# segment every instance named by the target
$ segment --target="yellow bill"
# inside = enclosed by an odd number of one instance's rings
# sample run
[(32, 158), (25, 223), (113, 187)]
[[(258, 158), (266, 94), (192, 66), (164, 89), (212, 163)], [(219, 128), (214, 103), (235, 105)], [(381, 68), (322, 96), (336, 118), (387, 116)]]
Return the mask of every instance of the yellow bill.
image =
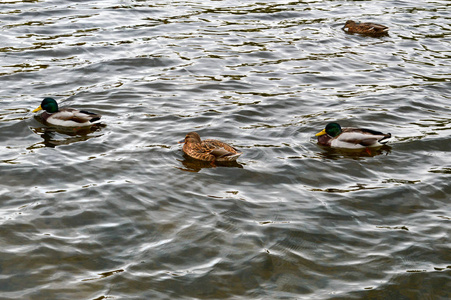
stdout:
[(31, 112), (34, 112), (32, 113), (42, 110), (42, 107), (40, 106)]
[(326, 134), (326, 130), (324, 128), (323, 130), (315, 135), (316, 136), (320, 136)]

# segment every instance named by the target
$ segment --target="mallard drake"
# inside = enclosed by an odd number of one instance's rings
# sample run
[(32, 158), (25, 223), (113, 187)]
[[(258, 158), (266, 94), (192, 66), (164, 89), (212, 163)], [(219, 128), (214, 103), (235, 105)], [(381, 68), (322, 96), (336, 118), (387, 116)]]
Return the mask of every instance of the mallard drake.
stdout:
[(372, 147), (379, 147), (384, 145), (391, 136), (390, 133), (385, 134), (381, 132), (368, 129), (347, 127), (349, 128), (343, 128), (337, 123), (329, 123), (322, 131), (316, 134), (318, 137), (318, 142), (320, 145), (338, 148), (353, 149), (362, 149)]
[(194, 132), (189, 132), (184, 139), (179, 143), (184, 143), (183, 148), (183, 152), (189, 156), (195, 159), (203, 161), (218, 162), (236, 161), (237, 159), (242, 153), (233, 147), (225, 143), (218, 140), (212, 139), (207, 139), (202, 141), (198, 133)]
[(95, 122), (100, 120), (101, 115), (86, 111), (67, 107), (61, 108), (59, 109), (56, 101), (52, 98), (44, 98), (42, 101), (40, 106), (32, 112), (37, 112), (41, 110), (45, 110), (39, 115), (40, 119), (43, 123), (47, 123), (51, 125), (63, 127), (84, 127), (93, 125)]
[(357, 33), (366, 35), (377, 36), (387, 35), (389, 27), (383, 25), (372, 23), (356, 22), (352, 20), (348, 20), (342, 29), (348, 33)]

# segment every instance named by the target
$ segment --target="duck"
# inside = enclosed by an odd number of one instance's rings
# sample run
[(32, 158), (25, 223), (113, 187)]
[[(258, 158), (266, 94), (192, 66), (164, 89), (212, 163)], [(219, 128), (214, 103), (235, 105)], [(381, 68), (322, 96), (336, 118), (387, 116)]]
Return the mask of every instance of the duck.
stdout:
[(85, 127), (93, 125), (101, 119), (101, 115), (87, 111), (68, 107), (59, 108), (57, 103), (55, 99), (47, 97), (43, 99), (40, 106), (31, 112), (35, 113), (39, 111), (44, 110), (39, 116), (40, 120), (44, 123), (60, 127)]
[(382, 25), (373, 23), (357, 22), (356, 22), (352, 20), (348, 20), (342, 29), (346, 32), (349, 33), (357, 33), (365, 35), (374, 36), (378, 36), (387, 35), (389, 27)]
[(318, 137), (318, 144), (325, 146), (336, 148), (351, 149), (363, 149), (375, 147), (380, 147), (386, 144), (391, 137), (391, 133), (384, 133), (369, 129), (348, 127), (343, 129), (338, 123), (333, 122), (326, 125), (325, 129), (315, 135)]
[(183, 148), (183, 152), (190, 157), (201, 161), (214, 162), (229, 162), (236, 161), (242, 153), (233, 147), (221, 141), (213, 139), (209, 139), (201, 140), (199, 134), (195, 132), (189, 132), (186, 136), (184, 140), (180, 141), (180, 143), (184, 143)]

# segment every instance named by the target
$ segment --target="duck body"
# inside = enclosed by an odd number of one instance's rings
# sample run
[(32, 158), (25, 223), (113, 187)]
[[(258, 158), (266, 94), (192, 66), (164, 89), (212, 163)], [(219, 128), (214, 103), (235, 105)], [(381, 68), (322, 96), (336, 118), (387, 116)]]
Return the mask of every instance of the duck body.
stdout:
[(209, 139), (201, 140), (200, 136), (195, 132), (189, 132), (186, 136), (182, 143), (184, 143), (183, 148), (183, 152), (192, 158), (203, 161), (216, 162), (227, 162), (236, 161), (237, 159), (242, 153), (233, 147), (221, 141), (213, 139)]
[(348, 20), (342, 29), (348, 33), (356, 33), (365, 35), (376, 36), (380, 36), (387, 35), (389, 27), (383, 25), (372, 23), (356, 22), (352, 20)]
[(338, 123), (329, 123), (324, 130), (316, 134), (318, 138), (318, 144), (335, 148), (352, 149), (362, 149), (376, 147), (380, 147), (386, 144), (391, 135), (390, 133), (385, 134), (381, 132), (369, 129), (348, 127), (343, 129)]
[(44, 123), (55, 126), (62, 127), (85, 127), (93, 125), (101, 119), (101, 115), (94, 113), (69, 107), (59, 108), (57, 102), (52, 98), (45, 98), (41, 103), (41, 105), (32, 112), (37, 112), (41, 110), (45, 110), (39, 115), (40, 120)]

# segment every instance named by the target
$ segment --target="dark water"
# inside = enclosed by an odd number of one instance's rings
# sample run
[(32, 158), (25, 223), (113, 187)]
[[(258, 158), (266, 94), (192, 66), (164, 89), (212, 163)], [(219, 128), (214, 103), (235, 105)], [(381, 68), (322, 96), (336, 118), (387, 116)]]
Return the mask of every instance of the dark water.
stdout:
[[(1, 59), (0, 156), (0, 299), (447, 299), (451, 297), (450, 201), (451, 147), (451, 22), (449, 1), (152, 1), (28, 1), (2, 0), (0, 6), (0, 55)], [(370, 153), (333, 151), (318, 147), (314, 135), (332, 120), (347, 126), (368, 127), (393, 134), (391, 145)], [(59, 132), (38, 123), (31, 112), (48, 95), (67, 105), (100, 113), (106, 126), (100, 130), (83, 134)], [(235, 166), (215, 166), (186, 161), (177, 142), (194, 129), (204, 138), (220, 138), (245, 152)], [(371, 21), (390, 26), (390, 36), (377, 38), (345, 34), (340, 28), (347, 19)]]

